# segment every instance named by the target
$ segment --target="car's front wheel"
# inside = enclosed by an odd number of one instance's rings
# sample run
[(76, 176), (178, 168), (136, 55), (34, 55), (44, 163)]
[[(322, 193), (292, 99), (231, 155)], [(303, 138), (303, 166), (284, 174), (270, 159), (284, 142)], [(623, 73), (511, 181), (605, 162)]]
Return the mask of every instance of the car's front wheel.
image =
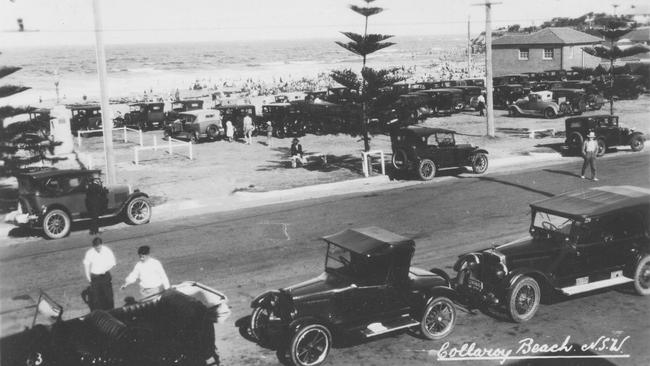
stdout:
[(488, 168), (488, 156), (482, 153), (478, 153), (480, 154), (476, 154), (472, 160), (472, 169), (475, 174), (482, 174), (486, 172)]
[(547, 119), (551, 119), (557, 116), (553, 108), (548, 108), (544, 110), (544, 117)]
[(435, 164), (432, 160), (428, 159), (422, 159), (419, 163), (417, 172), (420, 179), (425, 180), (430, 180), (434, 178), (436, 174), (437, 169)]
[(137, 197), (130, 200), (125, 209), (125, 223), (132, 225), (138, 225), (145, 224), (149, 222), (151, 217), (151, 205), (149, 200), (145, 197)]
[(54, 209), (47, 212), (47, 213), (43, 219), (42, 226), (45, 236), (49, 239), (59, 239), (64, 237), (68, 235), (70, 231), (71, 227), (71, 220), (68, 214), (64, 211), (60, 209)]
[(650, 255), (645, 255), (638, 263), (635, 269), (634, 274), (634, 287), (636, 292), (640, 295), (645, 296), (650, 295)]
[(508, 292), (506, 306), (512, 320), (518, 323), (530, 320), (536, 313), (539, 307), (541, 292), (538, 283), (532, 277), (522, 276)]
[(630, 142), (630, 146), (632, 150), (636, 152), (641, 151), (644, 147), (644, 141), (643, 137), (639, 135), (636, 135), (631, 138)]
[(314, 366), (322, 364), (325, 360), (331, 348), (332, 338), (330, 331), (325, 326), (318, 324), (310, 324), (301, 327), (296, 331), (291, 340), (289, 349), (291, 361), (297, 366)]
[(267, 308), (263, 307), (256, 307), (251, 315), (250, 324), (250, 333), (258, 342), (262, 342), (266, 341), (265, 333), (267, 328), (269, 324), (270, 312)]
[(454, 328), (456, 320), (456, 310), (452, 301), (446, 297), (437, 297), (430, 301), (423, 313), (420, 325), (422, 335), (428, 339), (435, 340), (442, 339), (451, 333)]

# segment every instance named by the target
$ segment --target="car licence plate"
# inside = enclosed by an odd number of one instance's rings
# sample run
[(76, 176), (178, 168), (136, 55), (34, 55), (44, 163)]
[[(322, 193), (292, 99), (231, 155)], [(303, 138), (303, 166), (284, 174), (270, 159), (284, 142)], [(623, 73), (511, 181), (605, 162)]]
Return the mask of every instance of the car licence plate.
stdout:
[(473, 290), (477, 291), (481, 291), (483, 289), (483, 285), (482, 282), (471, 278), (469, 278), (468, 281), (468, 287)]

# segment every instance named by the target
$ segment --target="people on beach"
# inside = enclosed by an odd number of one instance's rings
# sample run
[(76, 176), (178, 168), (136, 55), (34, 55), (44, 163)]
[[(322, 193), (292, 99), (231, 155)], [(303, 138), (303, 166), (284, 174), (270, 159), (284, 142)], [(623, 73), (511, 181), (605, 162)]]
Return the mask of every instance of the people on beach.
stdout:
[(83, 264), (86, 278), (90, 284), (88, 303), (90, 310), (109, 310), (114, 308), (114, 298), (110, 271), (116, 264), (115, 257), (111, 249), (104, 245), (101, 237), (95, 237), (92, 242), (92, 248), (87, 250), (83, 260)]
[(253, 122), (250, 113), (247, 113), (245, 117), (243, 119), (243, 126), (246, 144), (250, 145), (251, 143), (252, 145), (252, 136), (254, 128)]
[(119, 288), (122, 290), (135, 282), (139, 282), (140, 288), (140, 292), (143, 298), (162, 292), (162, 291), (170, 288), (170, 283), (166, 273), (160, 261), (150, 256), (150, 247), (146, 245), (138, 247), (137, 253), (139, 257), (139, 261), (135, 265), (133, 270), (126, 278), (124, 284)]
[(292, 168), (296, 168), (298, 162), (303, 166), (305, 165), (306, 161), (303, 155), (303, 151), (302, 146), (297, 138), (294, 138), (290, 147), (291, 163)]
[(583, 159), (584, 159), (581, 172), (581, 178), (585, 180), (585, 172), (588, 165), (591, 171), (593, 181), (597, 181), (599, 180), (596, 175), (596, 160), (598, 149), (598, 143), (595, 138), (596, 138), (594, 131), (590, 131), (588, 135), (588, 139), (583, 143), (582, 151)]
[(270, 147), (272, 146), (273, 128), (271, 120), (266, 122), (267, 128), (267, 132), (266, 130), (267, 136), (267, 140), (266, 142), (268, 147)]
[(226, 123), (226, 136), (229, 142), (232, 142), (234, 137), (234, 127), (231, 121), (229, 119)]

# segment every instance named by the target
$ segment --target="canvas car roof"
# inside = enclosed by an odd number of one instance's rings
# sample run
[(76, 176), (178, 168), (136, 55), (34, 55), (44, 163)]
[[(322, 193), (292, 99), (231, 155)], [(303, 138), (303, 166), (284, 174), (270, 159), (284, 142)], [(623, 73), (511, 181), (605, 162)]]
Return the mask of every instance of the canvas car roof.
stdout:
[(78, 105), (67, 105), (66, 107), (71, 110), (78, 110), (97, 109), (101, 109), (101, 106), (97, 104), (98, 105), (88, 104), (80, 104)]
[(403, 131), (410, 131), (416, 135), (422, 136), (427, 135), (425, 136), (431, 135), (431, 134), (440, 132), (441, 133), (455, 133), (455, 131), (447, 129), (418, 126), (410, 126), (400, 129)]
[(25, 176), (30, 177), (36, 179), (40, 179), (58, 176), (73, 175), (86, 174), (88, 175), (98, 173), (96, 174), (100, 174), (102, 170), (68, 169), (61, 169), (63, 170), (55, 169), (50, 169), (46, 170), (42, 170), (33, 172), (25, 173), (20, 174), (20, 176)]
[(369, 255), (398, 247), (407, 246), (414, 247), (415, 244), (413, 240), (391, 232), (381, 228), (373, 226), (364, 228), (350, 229), (331, 235), (323, 237), (322, 239), (332, 244), (362, 255)]
[(599, 187), (565, 193), (537, 202), (531, 203), (531, 208), (574, 218), (584, 218), (601, 215), (612, 211), (642, 204), (650, 204), (650, 189), (633, 186), (602, 186)]

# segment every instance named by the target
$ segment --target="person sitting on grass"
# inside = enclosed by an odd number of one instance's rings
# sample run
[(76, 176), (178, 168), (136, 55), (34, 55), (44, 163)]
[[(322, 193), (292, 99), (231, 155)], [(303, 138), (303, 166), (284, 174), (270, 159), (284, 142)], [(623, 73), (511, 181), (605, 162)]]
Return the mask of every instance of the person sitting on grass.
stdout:
[(291, 148), (290, 146), (291, 164), (292, 168), (296, 168), (297, 166), (297, 162), (300, 162), (301, 166), (305, 166), (306, 160), (303, 155), (303, 152), (301, 144), (299, 144), (299, 140), (295, 137), (292, 141)]

